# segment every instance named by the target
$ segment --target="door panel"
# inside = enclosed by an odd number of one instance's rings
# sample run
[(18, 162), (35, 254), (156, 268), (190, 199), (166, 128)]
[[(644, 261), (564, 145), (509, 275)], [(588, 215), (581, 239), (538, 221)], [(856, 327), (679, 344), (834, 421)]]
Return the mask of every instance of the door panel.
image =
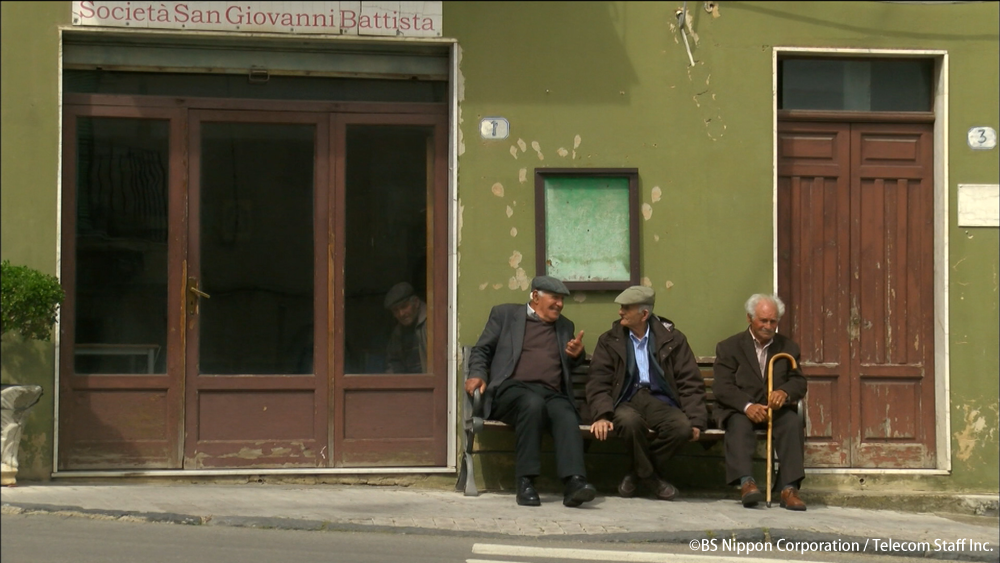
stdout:
[(168, 290), (171, 281), (179, 281), (179, 276), (169, 274), (179, 259), (184, 237), (178, 223), (183, 214), (183, 201), (175, 195), (184, 181), (180, 148), (185, 137), (181, 111), (127, 107), (100, 108), (66, 105), (64, 115), (64, 143), (62, 279), (68, 295), (60, 322), (60, 445), (58, 465), (59, 469), (179, 468), (182, 364), (176, 361), (176, 353), (181, 347), (179, 297)]
[(933, 216), (931, 124), (808, 123), (784, 122), (779, 124), (779, 171), (778, 200), (779, 290), (790, 306), (782, 325), (802, 347), (803, 371), (810, 383), (807, 401), (807, 465), (814, 467), (934, 467), (933, 306)]
[(852, 124), (852, 186), (854, 190), (852, 277), (858, 305), (853, 317), (858, 326), (852, 369), (858, 380), (856, 388), (858, 409), (851, 424), (858, 429), (851, 458), (854, 467), (895, 467), (928, 468), (935, 466), (933, 356), (933, 242), (932, 127), (927, 124)]
[(326, 442), (326, 338), (316, 338), (315, 333), (326, 334), (326, 236), (326, 211), (320, 196), (326, 192), (328, 137), (324, 115), (268, 112), (191, 112), (191, 181), (187, 327), (188, 407), (185, 467), (255, 467), (324, 466)]
[[(446, 464), (447, 438), (446, 298), (446, 169), (447, 139), (444, 115), (355, 115), (333, 117), (337, 143), (335, 224), (338, 239), (344, 241), (343, 252), (337, 255), (335, 287), (344, 288), (335, 295), (335, 309), (344, 311), (335, 331), (333, 460), (336, 466), (438, 466)], [(410, 283), (424, 313), (399, 325), (383, 302), (389, 289), (400, 282)], [(392, 350), (410, 351), (401, 360)], [(425, 352), (419, 354), (420, 340), (425, 339)]]
[(850, 286), (848, 256), (844, 253), (849, 246), (849, 222), (850, 138), (848, 124), (825, 123), (816, 125), (779, 124), (779, 178), (778, 191), (779, 213), (779, 290), (789, 306), (779, 329), (790, 334), (801, 348), (801, 367), (809, 385), (806, 401), (806, 457), (808, 465), (814, 467), (845, 467), (849, 465), (849, 426), (852, 409), (847, 330), (847, 299)]

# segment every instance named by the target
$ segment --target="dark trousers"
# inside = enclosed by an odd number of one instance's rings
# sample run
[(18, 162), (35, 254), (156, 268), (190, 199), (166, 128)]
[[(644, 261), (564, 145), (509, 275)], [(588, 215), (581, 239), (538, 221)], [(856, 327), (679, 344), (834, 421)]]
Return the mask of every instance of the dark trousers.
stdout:
[[(778, 491), (788, 485), (798, 486), (804, 476), (803, 452), (804, 448), (804, 430), (796, 412), (788, 407), (774, 411), (773, 418), (772, 441), (780, 463), (775, 487)], [(745, 414), (736, 413), (727, 418), (725, 440), (726, 476), (728, 485), (738, 485), (742, 476), (752, 476), (752, 460), (757, 441), (754, 429), (766, 430), (767, 422), (754, 425)]]
[(543, 432), (549, 429), (553, 437), (558, 476), (562, 479), (575, 475), (585, 476), (583, 442), (579, 429), (579, 419), (575, 407), (568, 397), (543, 385), (513, 380), (508, 380), (500, 385), (493, 403), (493, 418), (511, 425), (515, 433), (515, 477), (534, 477), (541, 473), (540, 451)]
[[(622, 402), (615, 410), (612, 421), (617, 434), (624, 442), (628, 453), (633, 463), (633, 470), (639, 477), (644, 479), (663, 475), (669, 461), (673, 456), (692, 437), (692, 427), (689, 420), (682, 410), (658, 399), (651, 394), (648, 389), (641, 389), (627, 402)], [(651, 441), (647, 437), (647, 428), (652, 429), (656, 435)]]

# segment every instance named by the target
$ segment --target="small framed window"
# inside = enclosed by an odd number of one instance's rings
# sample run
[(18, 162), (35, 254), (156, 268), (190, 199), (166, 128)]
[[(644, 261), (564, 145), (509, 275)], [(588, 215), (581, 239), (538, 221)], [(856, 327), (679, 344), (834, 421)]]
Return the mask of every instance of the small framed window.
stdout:
[(778, 108), (785, 110), (857, 111), (864, 112), (932, 112), (934, 60), (908, 58), (888, 59), (788, 58), (780, 61), (778, 69)]
[(540, 168), (535, 170), (536, 206), (536, 275), (550, 275), (563, 281), (569, 290), (607, 290), (622, 289), (639, 283), (638, 168), (600, 169), (576, 169)]

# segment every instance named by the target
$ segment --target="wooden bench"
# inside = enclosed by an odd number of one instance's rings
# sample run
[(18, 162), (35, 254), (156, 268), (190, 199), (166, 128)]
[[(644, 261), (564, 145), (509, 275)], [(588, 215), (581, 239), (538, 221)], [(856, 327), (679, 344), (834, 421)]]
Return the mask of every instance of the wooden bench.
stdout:
[[(464, 398), (463, 411), (463, 430), (462, 445), (464, 453), (460, 471), (456, 485), (456, 490), (464, 490), (465, 496), (479, 496), (475, 483), (472, 454), (476, 453), (475, 448), (475, 436), (490, 429), (508, 431), (513, 431), (512, 427), (503, 422), (483, 418), (483, 409), (482, 400), (478, 391), (471, 398), (462, 388), (461, 392)], [(699, 441), (707, 448), (724, 438), (725, 430), (716, 427), (712, 412), (717, 403), (712, 388), (714, 380), (713, 364), (715, 360), (714, 356), (695, 357), (706, 387), (706, 406), (708, 410), (708, 427), (699, 435)], [(573, 395), (578, 411), (586, 399), (585, 390), (590, 360), (589, 355), (586, 360), (572, 372)], [(467, 379), (469, 358), (472, 347), (466, 346), (462, 347), (463, 356), (463, 374)], [(596, 439), (590, 431), (590, 424), (581, 424), (579, 428), (582, 437), (587, 441)], [(805, 417), (804, 403), (800, 400), (797, 406), (799, 417), (804, 423)], [(759, 440), (766, 440), (766, 430), (757, 430), (756, 435)], [(654, 434), (650, 429), (648, 437), (653, 438)]]

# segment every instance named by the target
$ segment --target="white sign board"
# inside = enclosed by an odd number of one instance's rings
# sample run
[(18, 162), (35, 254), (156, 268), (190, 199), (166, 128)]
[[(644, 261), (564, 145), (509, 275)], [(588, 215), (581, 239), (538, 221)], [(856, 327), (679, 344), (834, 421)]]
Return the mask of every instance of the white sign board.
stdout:
[(508, 120), (502, 117), (486, 117), (481, 120), (480, 125), (480, 131), (482, 139), (495, 140), (506, 139), (509, 135), (509, 124)]
[(970, 128), (968, 135), (968, 143), (970, 148), (980, 150), (988, 150), (997, 147), (997, 133), (992, 127), (980, 126)]
[(442, 2), (314, 2), (244, 1), (172, 2), (104, 1), (88, 0), (72, 2), (72, 21), (73, 25), (114, 27), (198, 30), (375, 36), (441, 37), (442, 33)]
[(1000, 184), (958, 184), (958, 224), (962, 227), (1000, 227)]

